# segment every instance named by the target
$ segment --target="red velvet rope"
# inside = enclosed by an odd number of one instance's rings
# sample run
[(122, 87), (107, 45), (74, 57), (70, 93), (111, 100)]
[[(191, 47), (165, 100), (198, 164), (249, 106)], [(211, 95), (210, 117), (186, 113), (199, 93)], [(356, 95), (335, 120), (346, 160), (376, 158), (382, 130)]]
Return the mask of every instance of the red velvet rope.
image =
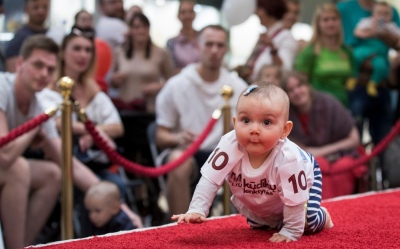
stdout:
[(396, 123), (392, 128), (390, 132), (375, 146), (374, 147), (370, 154), (367, 155), (363, 157), (358, 158), (354, 163), (356, 167), (357, 166), (363, 164), (364, 164), (382, 152), (389, 144), (400, 132), (400, 120), (396, 122)]
[(336, 174), (343, 173), (349, 170), (351, 170), (361, 165), (365, 164), (369, 161), (374, 157), (380, 154), (389, 144), (400, 132), (400, 120), (396, 122), (396, 123), (392, 128), (390, 132), (375, 146), (369, 154), (360, 157), (355, 159), (351, 158), (347, 158), (349, 159), (343, 164), (337, 167), (333, 167), (329, 169), (329, 174)]
[(3, 137), (0, 138), (0, 147), (1, 147), (20, 136), (28, 132), (34, 128), (40, 125), (49, 119), (51, 115), (49, 115), (45, 113), (43, 113), (38, 116), (19, 126), (11, 130), (8, 134)]
[[(191, 144), (189, 148), (183, 153), (181, 157), (174, 161), (157, 168), (151, 168), (131, 162), (117, 153), (116, 151), (109, 146), (96, 130), (92, 122), (89, 119), (85, 124), (87, 129), (94, 139), (95, 144), (102, 150), (104, 151), (112, 162), (124, 166), (129, 171), (133, 173), (139, 174), (151, 177), (156, 177), (167, 173), (177, 167), (181, 164), (196, 152), (215, 124), (217, 119), (212, 118), (207, 125), (204, 131), (195, 142)], [(349, 158), (345, 163), (340, 165), (340, 167), (334, 167), (330, 169), (329, 174), (337, 174), (345, 172), (366, 163), (376, 156), (379, 155), (400, 132), (400, 119), (392, 128), (391, 130), (381, 142), (375, 146), (369, 154), (356, 159)]]
[(157, 168), (149, 167), (137, 164), (128, 160), (122, 156), (117, 153), (114, 149), (110, 147), (107, 143), (100, 135), (95, 128), (95, 127), (89, 119), (85, 124), (87, 130), (92, 136), (95, 143), (101, 150), (105, 152), (111, 162), (118, 164), (122, 166), (128, 171), (132, 173), (141, 175), (149, 177), (157, 177), (161, 175), (164, 175), (169, 172), (181, 165), (183, 163), (197, 151), (210, 132), (214, 126), (218, 119), (214, 118), (211, 118), (206, 127), (201, 134), (183, 153), (179, 158), (162, 166)]

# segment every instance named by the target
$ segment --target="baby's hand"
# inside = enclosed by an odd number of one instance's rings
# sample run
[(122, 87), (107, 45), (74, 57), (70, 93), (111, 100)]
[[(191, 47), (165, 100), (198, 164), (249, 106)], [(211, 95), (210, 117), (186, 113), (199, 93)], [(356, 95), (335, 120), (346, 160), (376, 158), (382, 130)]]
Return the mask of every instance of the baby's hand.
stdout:
[(186, 223), (202, 223), (206, 221), (206, 217), (200, 214), (196, 213), (190, 213), (186, 214), (173, 215), (170, 220), (177, 220), (178, 225), (179, 224)]
[(268, 240), (272, 242), (290, 242), (293, 241), (289, 238), (285, 236), (278, 233), (274, 233), (272, 237)]

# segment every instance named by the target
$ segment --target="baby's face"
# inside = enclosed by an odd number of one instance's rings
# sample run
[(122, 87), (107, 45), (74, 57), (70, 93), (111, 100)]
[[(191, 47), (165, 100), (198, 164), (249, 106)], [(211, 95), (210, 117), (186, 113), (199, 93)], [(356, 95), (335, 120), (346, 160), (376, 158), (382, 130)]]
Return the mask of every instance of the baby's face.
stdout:
[(261, 157), (266, 158), (277, 143), (283, 136), (284, 131), (287, 118), (287, 107), (285, 102), (277, 97), (273, 98), (266, 98), (262, 99), (253, 97), (251, 92), (248, 96), (241, 96), (237, 106), (237, 113), (234, 119), (234, 127), (239, 144), (247, 151), (250, 158)]
[(373, 12), (372, 15), (374, 20), (376, 21), (380, 20), (384, 20), (385, 23), (390, 22), (392, 18), (392, 9), (388, 6), (387, 6), (378, 5), (373, 8)]
[(280, 85), (279, 69), (275, 67), (269, 67), (263, 69), (260, 74), (260, 79), (258, 79), (262, 82), (268, 82), (278, 86)]
[(90, 220), (91, 220), (94, 225), (99, 228), (102, 227), (107, 224), (112, 217), (116, 214), (116, 210), (115, 205), (99, 198), (95, 197), (85, 198), (85, 206), (88, 211)]

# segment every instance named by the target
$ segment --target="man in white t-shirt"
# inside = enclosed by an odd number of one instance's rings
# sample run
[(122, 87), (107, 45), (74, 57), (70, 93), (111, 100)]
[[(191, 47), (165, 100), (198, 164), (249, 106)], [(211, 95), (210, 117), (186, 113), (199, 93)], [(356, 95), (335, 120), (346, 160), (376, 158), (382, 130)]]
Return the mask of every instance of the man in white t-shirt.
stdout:
[[(204, 28), (199, 35), (199, 42), (201, 58), (199, 63), (189, 65), (178, 74), (169, 80), (158, 95), (156, 101), (156, 117), (157, 129), (156, 140), (159, 148), (173, 148), (166, 161), (172, 161), (178, 158), (182, 153), (196, 138), (205, 128), (212, 115), (213, 111), (224, 104), (224, 100), (220, 93), (221, 88), (225, 85), (229, 85), (235, 90), (230, 102), (233, 112), (239, 95), (248, 85), (239, 78), (230, 74), (222, 65), (227, 48), (227, 33), (221, 26), (211, 25)], [(223, 122), (221, 118), (201, 146), (199, 151), (190, 159), (168, 174), (167, 182), (169, 211), (174, 214), (185, 212), (188, 208), (191, 196), (191, 184), (196, 184), (200, 176), (199, 170), (217, 144), (223, 134)]]
[[(48, 161), (26, 159), (22, 155), (29, 146), (36, 147), (46, 144), (48, 140), (58, 137), (55, 126), (49, 121), (0, 148), (0, 168), (1, 202), (2, 211), (1, 218), (6, 248), (20, 248), (30, 244), (45, 222), (54, 205), (60, 190), (61, 173), (57, 165)], [(36, 51), (24, 49), (25, 59), (16, 59), (16, 68), (19, 76), (9, 73), (0, 73), (0, 137), (5, 136), (11, 130), (44, 112), (35, 96), (35, 91), (41, 87), (45, 81), (52, 79), (48, 72), (54, 71), (57, 63), (58, 46), (52, 42), (46, 39), (46, 43), (42, 43)], [(28, 205), (28, 196), (30, 196)]]
[[(49, 120), (40, 127), (35, 128), (0, 148), (0, 174), (1, 196), (1, 218), (5, 239), (6, 248), (21, 248), (31, 244), (45, 223), (55, 204), (61, 187), (61, 173), (58, 166), (61, 165), (61, 142), (56, 129), (54, 121)], [(42, 35), (34, 35), (26, 39), (22, 45), (20, 55), (16, 62), (16, 74), (0, 73), (0, 137), (4, 136), (13, 129), (25, 123), (32, 118), (44, 112), (36, 93), (44, 89), (53, 78), (53, 74), (56, 69), (59, 51), (58, 46), (53, 40)], [(76, 184), (82, 191), (86, 191), (90, 186), (98, 181), (95, 175), (84, 165), (73, 159), (73, 176)], [(44, 151), (46, 160), (34, 160), (28, 159), (22, 155), (29, 148), (38, 148)]]
[(100, 10), (102, 14), (99, 18), (96, 25), (96, 37), (100, 38), (108, 43), (112, 49), (114, 51), (117, 46), (121, 45), (124, 41), (126, 32), (128, 32), (128, 27), (124, 21), (124, 16), (125, 14), (122, 0), (100, 0), (99, 2)]

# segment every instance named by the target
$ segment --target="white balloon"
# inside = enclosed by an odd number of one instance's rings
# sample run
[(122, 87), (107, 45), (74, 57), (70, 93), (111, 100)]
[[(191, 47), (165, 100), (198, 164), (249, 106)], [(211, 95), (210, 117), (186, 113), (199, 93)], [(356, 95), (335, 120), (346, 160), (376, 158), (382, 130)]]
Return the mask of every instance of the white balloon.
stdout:
[(224, 18), (229, 26), (232, 26), (240, 24), (247, 20), (255, 11), (256, 7), (256, 0), (224, 0), (221, 10), (223, 18)]

